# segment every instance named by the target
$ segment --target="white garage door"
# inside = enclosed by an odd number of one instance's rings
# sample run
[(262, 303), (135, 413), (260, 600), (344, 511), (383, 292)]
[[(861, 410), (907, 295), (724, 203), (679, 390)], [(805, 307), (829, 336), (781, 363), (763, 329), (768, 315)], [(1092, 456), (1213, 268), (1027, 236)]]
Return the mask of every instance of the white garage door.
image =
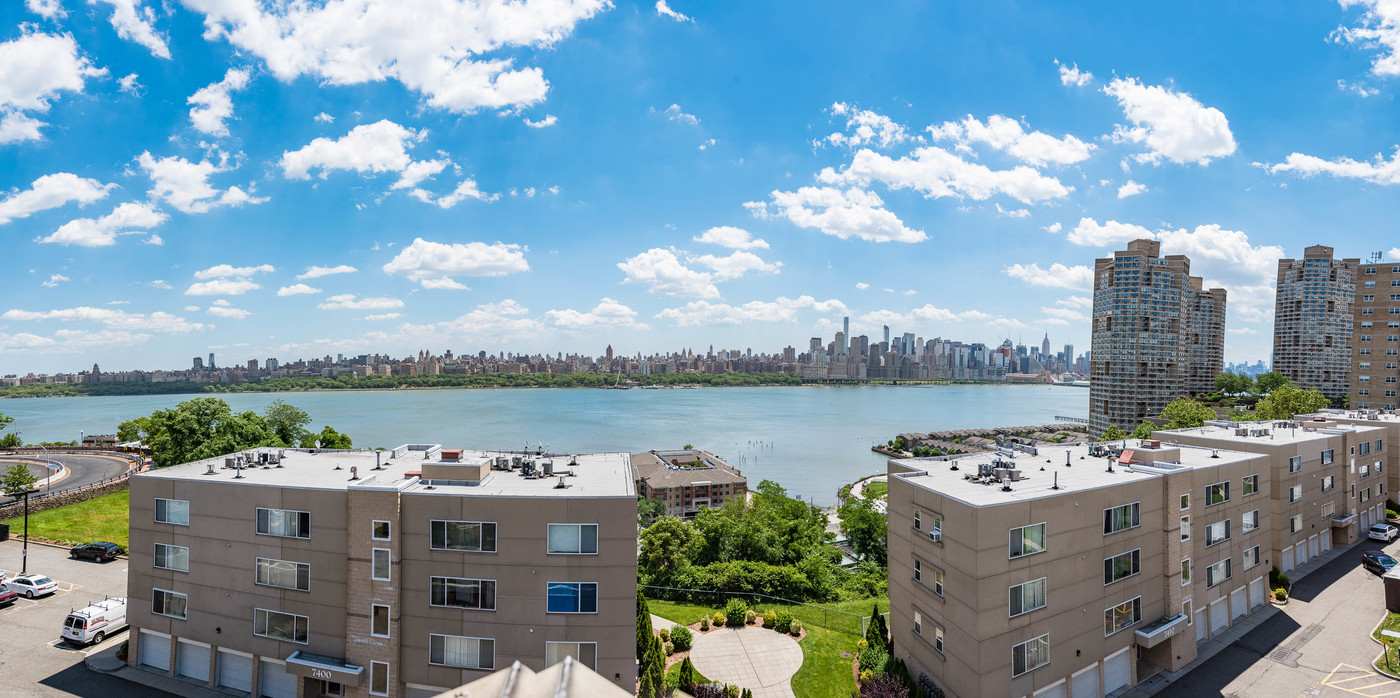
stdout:
[(438, 695), (453, 690), (449, 688), (433, 688), (410, 684), (406, 686), (405, 698), (433, 698)]
[(1308, 551), (1310, 560), (1319, 557), (1319, 541), (1317, 535), (1313, 535), (1308, 540)]
[(1292, 547), (1282, 549), (1280, 567), (1282, 572), (1288, 572), (1294, 570), (1294, 551)]
[(139, 644), (140, 664), (167, 672), (170, 667), (170, 636), (156, 633), (142, 629)]
[(1266, 592), (1265, 580), (1262, 576), (1250, 582), (1249, 587), (1250, 607), (1251, 611), (1263, 606), (1266, 602)]
[(1322, 553), (1326, 553), (1332, 549), (1332, 538), (1331, 529), (1320, 532), (1320, 549)]
[(1210, 623), (1212, 635), (1215, 635), (1227, 628), (1229, 623), (1228, 614), (1228, 605), (1226, 599), (1220, 599), (1210, 605)]
[(218, 655), (217, 682), (219, 686), (245, 692), (251, 692), (254, 666), (251, 656), (220, 649)]
[(279, 661), (263, 660), (260, 667), (259, 682), (259, 692), (263, 698), (297, 698), (299, 677), (286, 672), (284, 663)]
[(1194, 624), (1196, 628), (1197, 643), (1200, 644), (1208, 639), (1208, 632), (1207, 609), (1202, 608), (1196, 612)]
[(1247, 615), (1248, 609), (1245, 586), (1231, 592), (1230, 598), (1232, 617), (1235, 621)]
[(177, 650), (177, 671), (178, 675), (205, 683), (209, 681), (211, 646), (180, 639)]
[(1053, 685), (1037, 691), (1033, 694), (1034, 698), (1068, 698), (1067, 693), (1067, 683), (1062, 679)]
[(1362, 510), (1360, 520), (1360, 530), (1364, 531), (1369, 528), (1370, 522), (1370, 510)]
[(1096, 663), (1071, 676), (1071, 688), (1072, 698), (1102, 698), (1102, 694), (1099, 690), (1099, 667)]
[(1131, 678), (1130, 665), (1130, 647), (1108, 657), (1104, 662), (1104, 695), (1108, 695), (1119, 689), (1130, 685)]

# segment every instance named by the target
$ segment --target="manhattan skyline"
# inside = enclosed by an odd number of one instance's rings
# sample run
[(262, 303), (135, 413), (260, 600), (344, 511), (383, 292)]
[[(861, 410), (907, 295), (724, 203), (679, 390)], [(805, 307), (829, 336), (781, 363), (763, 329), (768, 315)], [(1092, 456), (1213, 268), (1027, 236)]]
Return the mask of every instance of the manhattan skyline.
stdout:
[[(1375, 1), (1129, 9), (1107, 16), (1084, 8), (920, 7), (861, 9), (805, 3), (800, 12), (682, 2), (519, 4), (499, 26), (483, 23), (476, 5), (424, 0), (362, 19), (338, 4), (288, 13), (261, 4), (244, 16), (210, 2), (24, 2), (0, 8), (0, 228), (11, 270), (0, 282), (0, 373), (176, 367), (213, 350), (237, 363), (246, 358), (481, 349), (536, 353), (657, 352), (710, 345), (768, 352), (837, 332), (849, 314), (852, 334), (878, 337), (882, 325), (971, 343), (1040, 342), (1088, 348), (1093, 260), (1137, 237), (1160, 238), (1164, 253), (1190, 255), (1193, 273), (1229, 291), (1225, 362), (1269, 359), (1277, 261), (1320, 241), (1348, 257), (1400, 257), (1389, 237), (1400, 209), (1395, 99), (1400, 16)], [(311, 25), (336, 28), (321, 37), (295, 31)]]

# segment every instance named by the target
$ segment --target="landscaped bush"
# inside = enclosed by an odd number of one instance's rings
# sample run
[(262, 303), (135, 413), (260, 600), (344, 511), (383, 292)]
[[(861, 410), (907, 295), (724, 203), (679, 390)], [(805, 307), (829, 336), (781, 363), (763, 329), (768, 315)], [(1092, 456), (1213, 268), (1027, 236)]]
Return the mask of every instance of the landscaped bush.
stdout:
[(697, 684), (694, 688), (692, 695), (696, 698), (726, 698), (725, 687), (721, 684)]
[(1279, 587), (1273, 590), (1275, 600), (1281, 603), (1286, 601), (1288, 596), (1287, 588)]
[(777, 615), (775, 611), (770, 609), (770, 610), (764, 612), (762, 616), (763, 620), (763, 625), (765, 628), (772, 629), (776, 623)]
[(663, 650), (666, 656), (669, 656), (675, 653), (675, 648), (673, 643), (668, 641), (663, 644)]
[(744, 619), (744, 625), (754, 625), (758, 616), (753, 610), (750, 610), (745, 612)]
[(739, 686), (726, 684), (725, 687), (725, 694), (726, 698), (740, 698), (741, 694), (741, 690)]
[(785, 609), (777, 611), (773, 629), (780, 633), (789, 633), (793, 620), (791, 613)]
[(663, 643), (671, 640), (669, 629), (665, 628), (659, 629), (659, 636)]
[(793, 620), (790, 625), (790, 634), (794, 636), (800, 636), (802, 630), (802, 626), (801, 622), (797, 620)]
[(749, 611), (748, 606), (743, 600), (736, 598), (731, 598), (728, 602), (723, 613), (727, 621), (727, 625), (733, 627), (742, 627), (745, 623), (746, 615)]
[(1291, 586), (1289, 577), (1281, 572), (1278, 567), (1272, 567), (1270, 573), (1270, 586), (1273, 588), (1287, 588)]
[(710, 630), (710, 619), (707, 617), (703, 617), (700, 621), (700, 630), (706, 632)]
[(885, 674), (890, 655), (882, 644), (868, 646), (858, 652), (859, 669), (863, 672), (870, 671), (873, 675)]
[(676, 650), (682, 652), (687, 651), (691, 648), (693, 640), (693, 635), (690, 629), (683, 626), (678, 626), (671, 631), (671, 640)]
[(725, 626), (727, 622), (727, 618), (724, 613), (716, 611), (711, 618), (712, 623), (716, 628)]
[(910, 694), (908, 689), (900, 679), (890, 675), (873, 675), (867, 679), (862, 679), (858, 694), (860, 698), (907, 698)]

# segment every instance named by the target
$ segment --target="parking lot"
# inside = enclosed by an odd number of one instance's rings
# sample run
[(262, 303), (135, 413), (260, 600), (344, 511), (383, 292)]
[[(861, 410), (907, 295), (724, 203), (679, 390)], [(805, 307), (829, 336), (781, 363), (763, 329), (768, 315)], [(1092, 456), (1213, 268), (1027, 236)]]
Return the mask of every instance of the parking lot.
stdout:
[[(62, 624), (69, 612), (104, 598), (125, 596), (127, 560), (120, 559), (107, 563), (70, 560), (67, 550), (30, 544), (28, 572), (47, 575), (59, 583), (59, 590), (53, 595), (32, 600), (21, 598), (8, 607), (0, 608), (0, 696), (148, 697), (169, 695), (110, 676), (90, 671), (82, 664), (86, 654), (99, 647), (74, 647), (59, 639)], [(0, 569), (12, 578), (21, 568), (21, 541), (11, 540), (0, 544)], [(119, 644), (127, 638), (123, 630), (105, 641), (103, 647)]]

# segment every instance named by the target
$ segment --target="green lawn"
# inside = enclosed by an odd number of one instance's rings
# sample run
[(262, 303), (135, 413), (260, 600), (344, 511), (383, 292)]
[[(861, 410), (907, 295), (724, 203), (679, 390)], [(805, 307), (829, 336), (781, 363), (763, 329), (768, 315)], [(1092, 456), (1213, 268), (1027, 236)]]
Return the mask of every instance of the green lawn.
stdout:
[(1400, 614), (1389, 612), (1382, 623), (1374, 630), (1373, 637), (1386, 646), (1386, 651), (1374, 661), (1374, 666), (1391, 674), (1400, 674), (1400, 641), (1382, 636), (1379, 632), (1386, 630), (1400, 632)]
[(887, 496), (888, 486), (886, 481), (869, 483), (865, 488), (864, 493), (866, 498), (873, 499), (882, 499)]
[[(128, 492), (121, 491), (83, 502), (38, 513), (32, 513), (29, 517), (29, 532), (31, 536), (51, 539), (70, 544), (76, 544), (97, 541), (106, 541), (116, 543), (125, 549), (128, 544)], [(24, 522), (23, 517), (2, 522), (10, 525), (12, 539), (22, 535)]]

